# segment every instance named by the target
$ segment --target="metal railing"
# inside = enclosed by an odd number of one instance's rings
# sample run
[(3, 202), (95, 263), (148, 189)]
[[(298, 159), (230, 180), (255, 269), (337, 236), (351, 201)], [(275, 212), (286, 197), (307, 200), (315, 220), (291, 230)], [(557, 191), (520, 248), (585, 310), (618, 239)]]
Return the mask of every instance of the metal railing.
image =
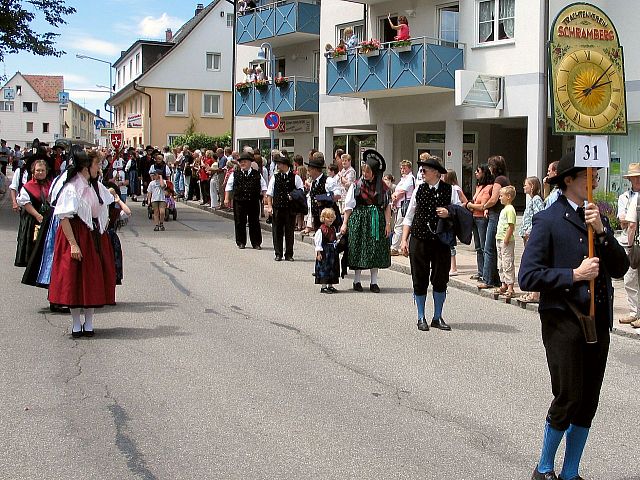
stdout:
[(238, 11), (237, 16), (247, 15), (262, 11), (267, 10), (278, 7), (288, 4), (297, 3), (305, 3), (315, 5), (320, 5), (320, 0), (278, 0), (273, 2), (272, 2), (256, 6), (256, 7), (250, 10), (246, 10), (243, 12)]

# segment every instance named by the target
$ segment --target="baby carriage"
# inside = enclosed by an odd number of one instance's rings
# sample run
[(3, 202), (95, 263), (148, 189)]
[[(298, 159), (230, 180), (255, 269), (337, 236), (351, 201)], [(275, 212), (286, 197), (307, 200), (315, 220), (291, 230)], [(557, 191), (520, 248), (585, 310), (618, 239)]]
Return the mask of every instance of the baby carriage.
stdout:
[[(174, 221), (177, 220), (177, 211), (175, 198), (175, 194), (173, 182), (167, 180), (165, 190), (165, 198), (166, 206), (164, 216), (164, 221), (169, 221), (171, 217)], [(153, 210), (150, 204), (147, 207), (148, 218), (151, 219), (153, 218)]]

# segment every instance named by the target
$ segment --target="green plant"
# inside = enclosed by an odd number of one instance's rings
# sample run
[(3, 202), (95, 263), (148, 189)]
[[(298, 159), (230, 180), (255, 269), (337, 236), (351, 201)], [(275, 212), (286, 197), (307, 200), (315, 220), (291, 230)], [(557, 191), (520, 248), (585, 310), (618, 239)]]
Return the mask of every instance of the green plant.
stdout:
[(413, 45), (412, 44), (411, 40), (400, 40), (392, 43), (391, 46), (393, 48), (398, 48), (405, 47)]
[(607, 217), (612, 229), (616, 230), (620, 229), (620, 223), (617, 216), (617, 195), (613, 192), (596, 192), (593, 199), (595, 204), (597, 205), (601, 214)]
[(223, 135), (219, 136), (211, 136), (204, 133), (198, 133), (186, 134), (175, 138), (171, 146), (174, 147), (181, 146), (187, 144), (192, 151), (196, 149), (204, 150), (217, 148), (218, 147), (222, 148), (231, 146), (231, 135), (229, 131)]

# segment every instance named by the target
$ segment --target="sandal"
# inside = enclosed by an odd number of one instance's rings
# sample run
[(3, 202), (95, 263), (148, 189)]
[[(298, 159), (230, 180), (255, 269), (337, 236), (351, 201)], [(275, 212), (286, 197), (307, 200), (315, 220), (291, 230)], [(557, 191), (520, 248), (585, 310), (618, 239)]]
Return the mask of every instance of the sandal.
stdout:
[(503, 295), (507, 293), (508, 289), (503, 287), (498, 287), (500, 288), (496, 288), (493, 293), (496, 294)]
[(505, 298), (509, 299), (513, 298), (514, 294), (514, 292), (512, 289), (511, 291), (507, 290), (504, 294)]

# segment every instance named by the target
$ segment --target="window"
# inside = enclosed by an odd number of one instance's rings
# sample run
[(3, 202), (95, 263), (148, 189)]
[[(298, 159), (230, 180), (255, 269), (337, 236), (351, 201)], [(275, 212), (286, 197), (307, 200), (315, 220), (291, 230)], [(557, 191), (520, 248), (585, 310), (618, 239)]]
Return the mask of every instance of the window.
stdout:
[(33, 131), (33, 122), (26, 122), (26, 132), (28, 133), (32, 133)]
[[(515, 0), (478, 0), (478, 11), (477, 15), (478, 21), (478, 44), (496, 41), (514, 39)], [(497, 39), (495, 34), (496, 30), (498, 32)]]
[(313, 63), (312, 80), (315, 82), (319, 82), (320, 72), (320, 63), (321, 55), (319, 50), (315, 50), (313, 53), (314, 58)]
[(121, 72), (119, 69), (117, 72), (117, 87), (120, 88), (121, 84)]
[(122, 69), (122, 76), (123, 84), (127, 83), (126, 82), (126, 65), (124, 65)]
[(186, 93), (170, 92), (168, 94), (167, 110), (167, 114), (178, 114), (182, 115), (186, 114)]
[(220, 105), (220, 100), (221, 98), (219, 94), (203, 93), (203, 116), (221, 116)]
[(45, 133), (49, 133), (49, 123), (43, 123), (42, 126), (42, 132)]
[(85, 122), (86, 120), (86, 114), (83, 112), (81, 112), (80, 115), (80, 120), (81, 122)]
[(221, 67), (221, 53), (206, 53), (206, 69), (213, 71), (220, 71)]
[(227, 27), (232, 28), (233, 26), (234, 19), (234, 15), (229, 13), (227, 13), (226, 18), (227, 22), (226, 23)]
[(139, 74), (140, 72), (140, 53), (137, 53), (135, 57), (136, 69), (136, 74)]
[(23, 102), (23, 112), (37, 112), (37, 102)]
[(133, 59), (130, 59), (129, 66), (129, 73), (131, 79), (133, 75)]
[(439, 37), (441, 40), (441, 45), (446, 46), (454, 47), (457, 45), (459, 36), (459, 5), (453, 5), (451, 6), (444, 6), (438, 10), (439, 30)]
[(12, 101), (0, 101), (0, 111), (14, 111), (14, 102)]
[(175, 140), (176, 139), (183, 135), (184, 134), (167, 134), (167, 144), (168, 146), (172, 146)]
[(336, 26), (336, 45), (340, 43), (340, 40), (344, 39), (344, 30), (350, 26), (353, 30), (360, 43), (364, 39), (365, 33), (364, 29), (364, 25), (363, 21), (358, 23), (350, 24), (345, 24)]

